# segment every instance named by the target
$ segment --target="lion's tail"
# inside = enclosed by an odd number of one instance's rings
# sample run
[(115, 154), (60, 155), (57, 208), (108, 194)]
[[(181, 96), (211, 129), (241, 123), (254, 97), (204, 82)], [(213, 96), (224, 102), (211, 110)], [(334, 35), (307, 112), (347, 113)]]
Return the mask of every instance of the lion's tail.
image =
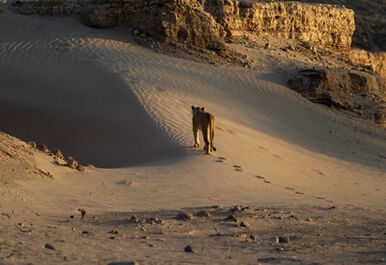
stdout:
[(215, 121), (213, 120), (210, 125), (210, 129), (211, 143), (213, 150), (215, 151), (217, 150), (213, 145), (214, 136), (215, 132), (214, 134), (215, 125)]

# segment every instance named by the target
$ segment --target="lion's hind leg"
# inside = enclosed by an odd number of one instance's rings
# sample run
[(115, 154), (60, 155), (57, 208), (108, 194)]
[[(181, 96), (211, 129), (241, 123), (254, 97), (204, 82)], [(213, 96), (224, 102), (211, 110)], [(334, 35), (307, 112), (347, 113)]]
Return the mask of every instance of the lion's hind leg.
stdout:
[(197, 148), (200, 146), (199, 134), (199, 130), (196, 128), (193, 129), (194, 140), (195, 142), (194, 147)]
[(206, 154), (210, 154), (211, 150), (210, 139), (210, 130), (209, 126), (203, 130), (203, 136), (205, 144), (204, 150), (206, 150)]

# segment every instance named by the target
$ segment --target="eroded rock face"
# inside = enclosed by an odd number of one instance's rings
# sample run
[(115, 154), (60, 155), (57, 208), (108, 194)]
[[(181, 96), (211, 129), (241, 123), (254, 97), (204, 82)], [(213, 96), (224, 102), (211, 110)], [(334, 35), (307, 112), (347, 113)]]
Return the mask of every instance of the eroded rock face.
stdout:
[(373, 74), (359, 71), (349, 71), (330, 69), (318, 70), (308, 69), (299, 72), (297, 76), (288, 81), (290, 88), (299, 92), (303, 96), (314, 102), (337, 108), (346, 110), (356, 114), (362, 118), (372, 120), (379, 124), (386, 126), (386, 94), (379, 86), (375, 76)]
[(339, 6), (314, 4), (303, 4), (295, 2), (263, 2), (223, 0), (207, 0), (205, 3), (206, 8), (226, 30), (232, 37), (244, 36), (248, 34), (273, 36), (284, 39), (291, 39), (317, 43), (322, 46), (339, 50), (346, 50), (350, 49), (352, 37), (355, 29), (354, 12), (350, 9)]
[(343, 7), (327, 5), (275, 2), (260, 2), (225, 0), (146, 0), (142, 1), (132, 0), (105, 0), (83, 10), (82, 19), (87, 25), (97, 27), (109, 27), (117, 25), (123, 25), (131, 27), (137, 27), (149, 34), (158, 36), (171, 43), (180, 42), (200, 47), (212, 46), (217, 50), (225, 37), (245, 37), (250, 34), (258, 36), (267, 35), (285, 39), (291, 39), (317, 43), (322, 46), (342, 50), (350, 49), (351, 40), (355, 27), (353, 11)]
[(385, 90), (386, 92), (386, 53), (384, 52), (370, 52), (358, 49), (353, 49), (355, 50), (351, 50), (349, 56), (351, 60), (355, 63), (368, 66), (372, 70), (377, 74), (379, 75), (379, 81), (381, 89)]
[(197, 0), (143, 0), (145, 1), (129, 0), (114, 1), (110, 0), (103, 4), (98, 3), (87, 7), (82, 11), (81, 19), (87, 25), (94, 27), (111, 27), (121, 25), (138, 28), (139, 30), (169, 43), (181, 43), (199, 47), (208, 48), (214, 50), (221, 50), (223, 47), (223, 40), (225, 33), (222, 26), (216, 22), (214, 18), (207, 12), (204, 9), (203, 1)]
[(113, 27), (119, 25), (138, 28), (150, 35), (155, 36), (172, 43), (184, 43), (194, 46), (216, 50), (223, 49), (222, 43), (225, 37), (245, 37), (250, 34), (258, 36), (267, 35), (285, 39), (291, 39), (317, 43), (322, 46), (342, 50), (350, 49), (351, 40), (355, 27), (353, 10), (338, 6), (300, 3), (294, 2), (280, 2), (221, 0), (103, 0), (96, 1), (88, 0), (51, 0), (47, 1), (41, 0), (34, 1), (14, 0), (9, 3), (15, 11), (24, 14), (57, 15), (69, 15), (80, 10), (82, 22), (89, 26), (101, 28)]

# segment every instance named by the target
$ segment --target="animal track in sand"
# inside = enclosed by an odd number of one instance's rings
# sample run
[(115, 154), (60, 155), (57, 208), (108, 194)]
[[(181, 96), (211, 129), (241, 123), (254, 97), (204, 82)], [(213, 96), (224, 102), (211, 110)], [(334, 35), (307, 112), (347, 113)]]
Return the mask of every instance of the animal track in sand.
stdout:
[(257, 174), (256, 178), (260, 179), (264, 179), (266, 178), (258, 175)]
[(224, 163), (226, 159), (225, 157), (218, 157), (216, 161), (215, 159), (215, 162), (220, 163)]
[(313, 169), (312, 171), (319, 174), (319, 175), (326, 176), (324, 172), (323, 174), (323, 172), (319, 170)]
[(233, 165), (234, 170), (240, 172), (244, 172), (241, 166), (237, 165)]

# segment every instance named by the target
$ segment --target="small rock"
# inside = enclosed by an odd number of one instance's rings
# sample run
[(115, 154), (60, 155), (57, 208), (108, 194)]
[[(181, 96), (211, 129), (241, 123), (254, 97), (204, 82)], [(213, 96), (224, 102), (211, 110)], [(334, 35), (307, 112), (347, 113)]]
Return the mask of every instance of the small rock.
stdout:
[(45, 246), (45, 248), (52, 250), (55, 250), (55, 248), (52, 244), (46, 243)]
[(248, 222), (244, 221), (242, 221), (239, 225), (240, 227), (249, 228), (251, 226)]
[(68, 157), (67, 162), (67, 166), (72, 169), (77, 169), (79, 165), (78, 161), (76, 161), (73, 157), (69, 156), (71, 157)]
[(140, 221), (138, 217), (134, 215), (133, 215), (129, 218), (129, 222), (134, 223), (138, 223)]
[(270, 49), (271, 47), (270, 43), (266, 43), (264, 47), (266, 50)]
[(211, 216), (210, 212), (209, 212), (205, 210), (201, 210), (203, 211), (199, 211), (196, 215), (196, 216), (201, 217), (211, 217)]
[(313, 219), (311, 218), (306, 218), (306, 221), (309, 222), (313, 222)]
[(151, 218), (146, 219), (146, 222), (150, 224), (164, 224), (164, 221), (155, 217), (151, 217)]
[(237, 205), (235, 206), (230, 210), (233, 212), (241, 212), (243, 208), (241, 207), (243, 206)]
[(236, 222), (239, 220), (233, 215), (229, 215), (223, 220), (225, 221), (229, 221)]
[(189, 252), (193, 253), (194, 251), (192, 247), (193, 246), (187, 245), (184, 249), (185, 252)]
[(138, 36), (141, 32), (138, 28), (136, 28), (132, 30), (132, 35), (134, 36)]
[(36, 142), (32, 141), (28, 142), (28, 145), (33, 148), (37, 148), (37, 146)]
[(185, 212), (181, 212), (177, 214), (176, 217), (177, 220), (181, 220), (186, 221), (191, 220), (193, 219), (193, 215), (191, 213)]
[(293, 214), (288, 217), (292, 219), (299, 220), (300, 219), (299, 216)]
[(56, 158), (64, 160), (62, 159), (64, 159), (64, 155), (62, 154), (61, 150), (57, 149), (57, 150), (53, 152), (53, 154)]
[(86, 214), (86, 211), (84, 209), (80, 208), (77, 210), (81, 213), (81, 217), (83, 220)]
[(76, 168), (78, 171), (83, 172), (85, 171), (85, 167), (81, 165), (78, 163), (78, 166)]
[(252, 240), (256, 240), (257, 239), (256, 236), (252, 234), (252, 236), (251, 234), (249, 238)]
[(289, 237), (287, 236), (276, 236), (275, 239), (276, 243), (289, 243)]
[(49, 151), (48, 147), (47, 146), (43, 144), (42, 145), (38, 144), (40, 145), (37, 145), (37, 149), (45, 153), (48, 153)]
[(111, 230), (107, 233), (111, 234), (114, 234), (119, 235), (119, 232), (118, 231), (113, 229), (114, 230)]

